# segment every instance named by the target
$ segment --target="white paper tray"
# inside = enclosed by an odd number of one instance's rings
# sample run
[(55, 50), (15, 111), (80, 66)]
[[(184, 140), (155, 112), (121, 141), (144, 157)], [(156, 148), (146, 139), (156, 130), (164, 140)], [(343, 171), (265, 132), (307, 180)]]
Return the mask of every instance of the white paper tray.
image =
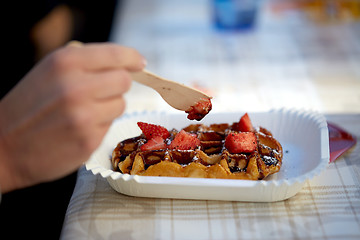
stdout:
[[(310, 179), (325, 169), (329, 160), (329, 140), (326, 119), (318, 113), (305, 111), (280, 109), (267, 112), (248, 112), (254, 126), (262, 126), (271, 131), (276, 139), (282, 144), (284, 152), (283, 165), (279, 172), (264, 180), (259, 181), (187, 178), (161, 177), (152, 177), (122, 174), (112, 170), (110, 159), (113, 150), (119, 142), (127, 138), (139, 135), (141, 132), (136, 123), (140, 121), (162, 125), (168, 129), (176, 128), (178, 130), (194, 122), (187, 120), (185, 114), (169, 114), (154, 112), (150, 113), (146, 112), (123, 116), (115, 121), (98, 149), (93, 154), (86, 164), (86, 168), (94, 174), (99, 174), (107, 180), (114, 190), (127, 195), (143, 197), (168, 198), (195, 199), (268, 202), (284, 200), (293, 196), (300, 191), (306, 180)], [(236, 112), (232, 113), (211, 113), (201, 122), (205, 124), (218, 123), (232, 123), (238, 121), (245, 112)]]

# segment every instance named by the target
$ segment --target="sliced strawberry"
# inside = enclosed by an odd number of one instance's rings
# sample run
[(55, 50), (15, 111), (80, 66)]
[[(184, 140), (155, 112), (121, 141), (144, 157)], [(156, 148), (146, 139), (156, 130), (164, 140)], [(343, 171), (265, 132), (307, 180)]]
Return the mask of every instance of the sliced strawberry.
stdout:
[(164, 149), (166, 148), (166, 144), (164, 143), (164, 139), (160, 136), (155, 136), (149, 140), (143, 145), (140, 147), (141, 151), (155, 150), (159, 150)]
[(198, 146), (200, 145), (200, 141), (195, 134), (192, 134), (187, 132), (183, 130), (182, 130), (178, 133), (177, 133), (175, 137), (169, 146), (170, 149), (183, 150), (193, 150)]
[(233, 132), (226, 137), (225, 142), (225, 146), (229, 151), (231, 153), (249, 153), (255, 151), (257, 146), (257, 140), (254, 132), (241, 132), (237, 133)]
[(233, 128), (233, 130), (237, 131), (246, 132), (253, 132), (254, 130), (254, 128), (249, 117), (247, 113), (245, 113), (241, 118), (239, 122), (238, 123), (234, 123)]
[(212, 108), (212, 104), (210, 99), (204, 99), (206, 98), (202, 99), (193, 106), (192, 106), (186, 111), (184, 112), (188, 113), (188, 114), (187, 118), (191, 120), (196, 120), (200, 121), (203, 118), (210, 112)]
[(155, 136), (159, 136), (163, 138), (164, 139), (168, 138), (170, 135), (170, 134), (166, 128), (159, 125), (151, 124), (142, 122), (138, 122), (137, 124), (142, 131), (148, 141), (149, 140)]

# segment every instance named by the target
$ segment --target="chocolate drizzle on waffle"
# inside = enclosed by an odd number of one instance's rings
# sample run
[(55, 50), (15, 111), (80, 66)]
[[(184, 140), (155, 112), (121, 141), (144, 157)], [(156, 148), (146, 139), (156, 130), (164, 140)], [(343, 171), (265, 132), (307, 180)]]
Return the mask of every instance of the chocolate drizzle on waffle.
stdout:
[[(112, 153), (112, 163), (115, 170), (127, 174), (134, 174), (146, 176), (198, 177), (205, 178), (217, 178), (238, 179), (259, 180), (279, 171), (282, 163), (283, 152), (281, 144), (277, 141), (267, 129), (260, 127), (251, 131), (255, 133), (257, 143), (255, 151), (247, 153), (231, 153), (225, 146), (225, 139), (231, 133), (236, 132), (236, 123), (232, 124), (213, 124), (208, 126), (201, 124), (194, 124), (182, 129), (187, 132), (195, 134), (200, 141), (200, 145), (193, 150), (181, 150), (169, 149), (141, 151), (141, 147), (147, 140), (143, 134), (139, 136), (125, 140), (119, 143)], [(167, 147), (171, 142), (179, 131), (175, 130), (170, 130), (170, 135), (165, 141)]]

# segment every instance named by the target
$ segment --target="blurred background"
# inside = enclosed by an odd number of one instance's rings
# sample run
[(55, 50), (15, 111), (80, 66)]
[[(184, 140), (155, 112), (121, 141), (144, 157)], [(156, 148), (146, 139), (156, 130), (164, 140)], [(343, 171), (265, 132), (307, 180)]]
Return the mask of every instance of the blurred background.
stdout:
[[(43, 56), (73, 39), (85, 42), (97, 42), (110, 41), (136, 48), (148, 59), (148, 69), (166, 78), (199, 88), (213, 96), (214, 111), (249, 110), (267, 110), (274, 107), (285, 107), (308, 108), (326, 112), (360, 112), (360, 0), (166, 0), (101, 1), (67, 0), (59, 1), (43, 0), (41, 1), (18, 1), (10, 3), (9, 12), (11, 24), (5, 24), (9, 29), (9, 38), (1, 39), (8, 45), (17, 47), (5, 50), (5, 56), (9, 67), (5, 71), (9, 87), (15, 83)], [(135, 84), (128, 96), (128, 111), (149, 110), (159, 110), (172, 111), (153, 90)]]
[[(7, 83), (10, 87), (19, 79), (43, 56), (73, 39), (85, 42), (97, 42), (110, 41), (138, 49), (148, 59), (148, 69), (166, 78), (196, 87), (214, 96), (214, 111), (249, 110), (267, 110), (273, 107), (295, 107), (308, 108), (326, 112), (360, 112), (360, 0), (166, 0), (101, 1), (67, 0), (59, 1), (43, 0), (41, 1), (19, 1), (7, 3), (11, 22), (5, 25), (8, 29), (8, 38), (3, 38), (4, 46), (17, 46), (4, 50), (8, 68), (4, 69)], [(147, 110), (160, 110), (173, 111), (150, 89), (135, 84), (129, 96), (128, 111)], [(8, 90), (4, 88), (2, 95)], [(144, 96), (150, 100), (144, 101)]]
[[(148, 1), (135, 0), (127, 2), (116, 13), (110, 41), (135, 47), (148, 58), (148, 69), (168, 78), (208, 91), (213, 97), (213, 111), (250, 110), (267, 110), (274, 107), (291, 107), (313, 109), (325, 112), (360, 112), (360, 1), (340, 0), (279, 0), (257, 1), (191, 0), (171, 1), (152, 0)], [(153, 109), (155, 105), (160, 110), (170, 110), (160, 99), (152, 97), (153, 92), (140, 87), (133, 89), (133, 94), (138, 94), (138, 98), (132, 98), (128, 109)], [(152, 100), (144, 103), (143, 95)]]

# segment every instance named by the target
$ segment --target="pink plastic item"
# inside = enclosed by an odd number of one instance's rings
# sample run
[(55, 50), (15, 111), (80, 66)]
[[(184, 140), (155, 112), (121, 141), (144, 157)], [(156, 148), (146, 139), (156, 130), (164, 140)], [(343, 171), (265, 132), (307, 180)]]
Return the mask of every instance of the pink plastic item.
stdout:
[(329, 163), (333, 162), (353, 146), (356, 144), (356, 138), (355, 138), (350, 134), (343, 129), (334, 124), (328, 122), (329, 138), (330, 158)]

